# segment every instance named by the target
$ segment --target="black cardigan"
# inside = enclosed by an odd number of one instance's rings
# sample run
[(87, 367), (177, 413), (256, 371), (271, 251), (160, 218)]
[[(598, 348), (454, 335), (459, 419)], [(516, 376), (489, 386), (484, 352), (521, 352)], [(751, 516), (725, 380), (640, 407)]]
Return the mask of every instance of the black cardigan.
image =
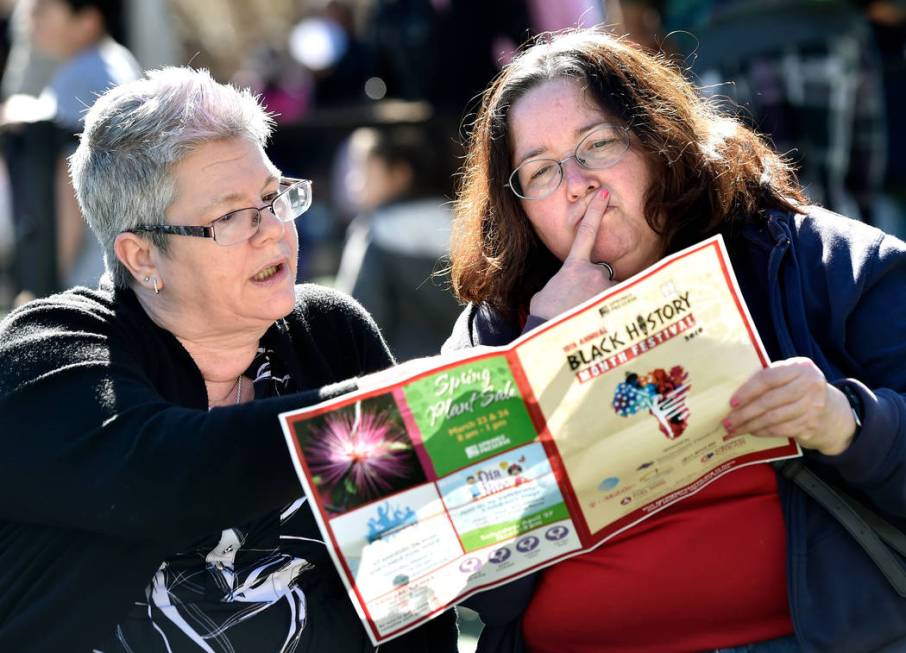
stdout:
[[(302, 393), (208, 411), (205, 386), (198, 368), (175, 337), (151, 321), (131, 291), (78, 289), (29, 303), (0, 323), (0, 612), (0, 651), (88, 651), (106, 641), (133, 601), (144, 599), (144, 589), (163, 559), (198, 539), (280, 508), (302, 494), (276, 415), (354, 388), (353, 376), (388, 367), (393, 362), (373, 321), (351, 300), (326, 288), (298, 286), (296, 306), (289, 316), (273, 325), (264, 339), (288, 342), (274, 330), (282, 330), (292, 344), (291, 351), (281, 353)], [(331, 623), (329, 628), (312, 620), (305, 650), (357, 651), (370, 649), (326, 554), (318, 571), (324, 591), (308, 599)], [(456, 650), (452, 612), (381, 650)]]

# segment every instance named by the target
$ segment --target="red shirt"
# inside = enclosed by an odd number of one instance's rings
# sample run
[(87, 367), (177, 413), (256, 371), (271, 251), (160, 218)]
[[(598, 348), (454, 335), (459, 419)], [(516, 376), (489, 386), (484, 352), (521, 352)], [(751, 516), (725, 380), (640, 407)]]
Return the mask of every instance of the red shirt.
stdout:
[(775, 474), (769, 465), (759, 464), (738, 469), (630, 529), (591, 552), (562, 562), (544, 571), (523, 621), (523, 633), (531, 653), (557, 652), (657, 653), (705, 650), (738, 645), (785, 636), (793, 633), (786, 593), (786, 534), (778, 497)]

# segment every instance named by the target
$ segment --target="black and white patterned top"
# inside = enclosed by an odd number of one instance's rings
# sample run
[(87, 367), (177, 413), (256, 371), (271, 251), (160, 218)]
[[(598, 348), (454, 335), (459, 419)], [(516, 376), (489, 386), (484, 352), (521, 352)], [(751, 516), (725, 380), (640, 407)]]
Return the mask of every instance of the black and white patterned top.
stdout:
[[(297, 650), (307, 618), (306, 596), (299, 584), (300, 575), (314, 566), (305, 557), (306, 544), (321, 543), (301, 534), (311, 532), (310, 526), (298, 514), (306, 499), (302, 497), (278, 512), (270, 513), (251, 523), (229, 528), (164, 561), (148, 584), (144, 601), (136, 601), (127, 618), (116, 627), (114, 648), (100, 652), (233, 653), (239, 651), (264, 651), (278, 653), (292, 653)], [(273, 350), (261, 345), (245, 376), (253, 379), (256, 399), (284, 395), (296, 391), (296, 385)]]

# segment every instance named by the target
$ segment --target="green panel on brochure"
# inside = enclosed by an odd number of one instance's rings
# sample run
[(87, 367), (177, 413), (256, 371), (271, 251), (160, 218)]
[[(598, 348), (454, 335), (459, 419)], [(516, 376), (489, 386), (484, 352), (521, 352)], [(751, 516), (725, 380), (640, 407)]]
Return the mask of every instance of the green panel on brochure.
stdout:
[(431, 375), (405, 386), (404, 393), (436, 472), (440, 476), (485, 459), (515, 446), (535, 441), (537, 435), (505, 356), (494, 356)]

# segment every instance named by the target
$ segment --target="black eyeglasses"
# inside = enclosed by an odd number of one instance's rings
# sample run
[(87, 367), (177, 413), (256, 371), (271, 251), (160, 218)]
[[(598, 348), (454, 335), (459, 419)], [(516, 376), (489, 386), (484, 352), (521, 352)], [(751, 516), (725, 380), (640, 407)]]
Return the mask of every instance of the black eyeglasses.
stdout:
[(551, 159), (532, 159), (523, 163), (510, 174), (508, 186), (517, 197), (527, 200), (543, 199), (555, 191), (559, 186), (563, 178), (563, 164), (573, 157), (582, 168), (594, 170), (604, 169), (614, 165), (622, 159), (630, 145), (629, 130), (619, 125), (602, 124), (586, 135), (577, 145), (573, 154), (561, 160)]
[(281, 178), (279, 182), (281, 189), (268, 204), (261, 208), (254, 207), (235, 210), (215, 220), (206, 226), (186, 226), (163, 224), (155, 224), (139, 225), (125, 231), (133, 233), (158, 233), (207, 238), (212, 238), (217, 245), (228, 246), (243, 242), (251, 238), (258, 232), (261, 222), (261, 211), (268, 210), (282, 223), (291, 222), (310, 208), (312, 199), (311, 182), (307, 180)]

